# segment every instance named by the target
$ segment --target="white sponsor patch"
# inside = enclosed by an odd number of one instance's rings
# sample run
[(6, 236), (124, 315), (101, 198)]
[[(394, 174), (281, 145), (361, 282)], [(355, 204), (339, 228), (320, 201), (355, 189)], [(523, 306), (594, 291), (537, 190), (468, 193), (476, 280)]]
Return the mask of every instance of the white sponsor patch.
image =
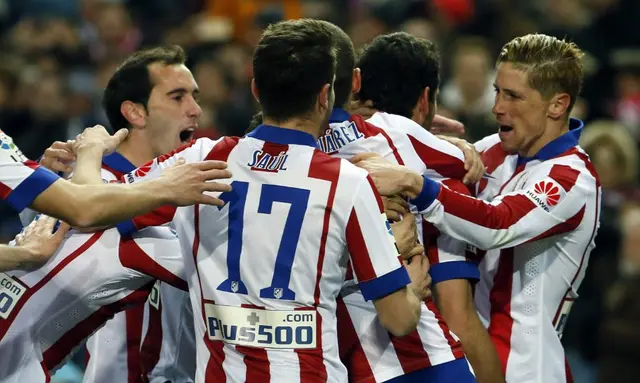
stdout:
[(563, 200), (566, 195), (566, 192), (558, 183), (551, 179), (548, 178), (538, 182), (531, 188), (525, 191), (525, 195), (533, 202), (546, 211), (549, 212)]
[(22, 163), (27, 161), (27, 157), (23, 155), (23, 154), (19, 149), (13, 142), (12, 138), (0, 131), (0, 159), (4, 162), (9, 162)]
[(205, 314), (207, 318), (207, 328), (209, 339), (222, 341), (231, 344), (261, 348), (286, 349), (311, 349), (316, 348), (317, 339), (316, 322), (317, 311), (308, 310), (284, 310), (272, 311), (257, 309), (228, 306), (205, 303)]
[(160, 281), (156, 281), (156, 282), (153, 286), (150, 292), (148, 299), (149, 304), (158, 310), (159, 310), (160, 302)]
[(4, 273), (0, 273), (0, 318), (7, 319), (19, 301), (22, 296), (26, 293), (27, 289), (23, 284)]

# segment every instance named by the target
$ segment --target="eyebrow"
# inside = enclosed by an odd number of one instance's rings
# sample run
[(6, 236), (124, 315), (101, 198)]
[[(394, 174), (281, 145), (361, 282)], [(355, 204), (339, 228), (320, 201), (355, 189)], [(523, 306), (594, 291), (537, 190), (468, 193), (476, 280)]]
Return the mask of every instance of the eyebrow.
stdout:
[(508, 93), (515, 96), (521, 97), (522, 95), (521, 93), (516, 91), (512, 89), (506, 88), (501, 88), (497, 86), (498, 85), (494, 83), (493, 85), (494, 89), (503, 91), (504, 92)]
[[(166, 95), (170, 96), (176, 94), (180, 94), (189, 93), (189, 91), (185, 88), (176, 88), (167, 92)], [(199, 88), (195, 88), (193, 91), (194, 94), (199, 94), (200, 92)]]

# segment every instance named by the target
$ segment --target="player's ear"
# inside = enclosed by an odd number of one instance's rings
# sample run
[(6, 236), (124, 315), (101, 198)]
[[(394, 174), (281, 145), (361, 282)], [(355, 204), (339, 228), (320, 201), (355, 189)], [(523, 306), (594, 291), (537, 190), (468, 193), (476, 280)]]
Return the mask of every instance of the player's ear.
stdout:
[(327, 110), (330, 106), (329, 107), (330, 99), (330, 94), (332, 90), (332, 86), (331, 85), (327, 83), (322, 88), (318, 96), (318, 104), (320, 110)]
[(571, 101), (571, 97), (566, 93), (561, 93), (553, 95), (550, 101), (547, 113), (548, 117), (554, 120), (558, 120), (565, 114), (568, 109), (569, 105)]
[(254, 98), (258, 103), (260, 103), (258, 90), (255, 82), (255, 78), (252, 78), (251, 83), (251, 91)]
[(356, 68), (353, 70), (352, 81), (352, 93), (356, 94), (360, 91), (361, 87), (361, 72), (360, 68)]
[(131, 126), (138, 128), (143, 128), (146, 124), (146, 118), (147, 114), (146, 109), (144, 105), (130, 101), (125, 101), (121, 104), (120, 111), (121, 113)]
[(430, 88), (429, 87), (425, 87), (421, 93), (421, 94), (418, 101), (419, 105), (419, 109), (426, 117), (429, 113), (430, 103), (429, 92)]

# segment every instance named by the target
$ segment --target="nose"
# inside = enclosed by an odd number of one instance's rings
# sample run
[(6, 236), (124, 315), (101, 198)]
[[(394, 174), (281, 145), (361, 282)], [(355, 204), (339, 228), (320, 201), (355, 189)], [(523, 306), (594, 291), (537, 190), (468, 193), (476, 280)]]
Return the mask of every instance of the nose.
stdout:
[(495, 97), (493, 109), (492, 107), (492, 113), (496, 116), (505, 114), (504, 103), (501, 98), (499, 93), (497, 93)]
[(190, 104), (187, 110), (187, 113), (188, 117), (196, 119), (199, 118), (202, 113), (202, 109), (198, 103), (195, 99), (192, 99)]

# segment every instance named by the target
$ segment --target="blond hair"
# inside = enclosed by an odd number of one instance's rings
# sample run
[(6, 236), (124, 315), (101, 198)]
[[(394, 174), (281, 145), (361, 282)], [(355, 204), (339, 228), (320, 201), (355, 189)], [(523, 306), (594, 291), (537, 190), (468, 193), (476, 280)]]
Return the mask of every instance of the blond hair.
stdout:
[(497, 59), (496, 65), (503, 63), (510, 63), (517, 69), (524, 71), (528, 74), (529, 86), (537, 91), (547, 100), (557, 93), (567, 93), (571, 99), (567, 112), (567, 117), (574, 105), (581, 88), (583, 77), (583, 66), (581, 60), (584, 54), (575, 43), (542, 34), (529, 34), (513, 39), (504, 45)]

